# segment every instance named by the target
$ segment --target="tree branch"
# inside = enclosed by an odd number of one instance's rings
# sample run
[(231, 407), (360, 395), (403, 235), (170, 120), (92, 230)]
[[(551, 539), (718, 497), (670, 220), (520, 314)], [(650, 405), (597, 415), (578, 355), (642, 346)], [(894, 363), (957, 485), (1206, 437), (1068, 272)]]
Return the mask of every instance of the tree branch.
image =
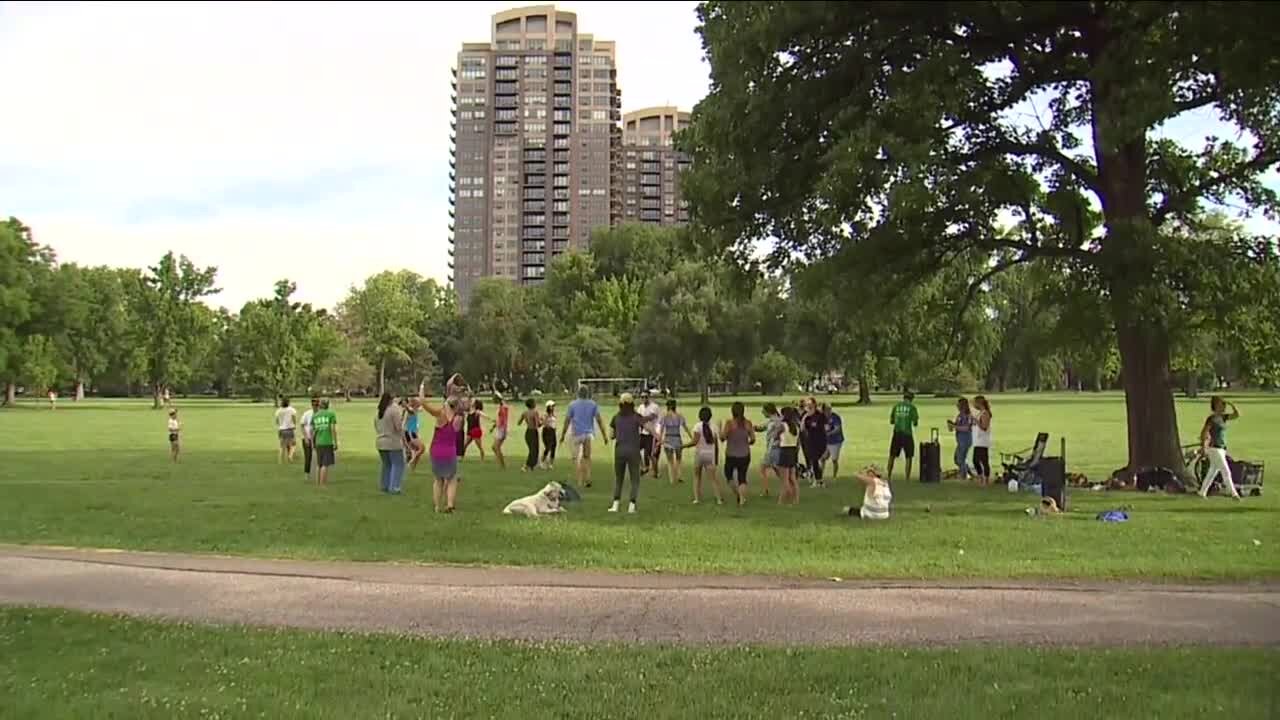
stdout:
[(1101, 195), (1101, 185), (1097, 173), (1080, 161), (1067, 155), (1055, 146), (1045, 143), (1031, 143), (1019, 142), (1006, 139), (995, 144), (994, 150), (1008, 154), (1022, 156), (1030, 155), (1055, 163), (1096, 194)]
[(1229, 170), (1206, 178), (1182, 191), (1170, 194), (1163, 200), (1153, 215), (1153, 226), (1160, 227), (1172, 213), (1186, 210), (1193, 203), (1206, 194), (1214, 191), (1231, 182), (1242, 179), (1245, 175), (1264, 171), (1273, 164), (1280, 163), (1280, 152), (1261, 146), (1252, 158), (1238, 164)]
[(944, 355), (944, 361), (952, 360), (952, 352), (955, 348), (956, 340), (960, 332), (960, 326), (966, 313), (984, 284), (996, 276), (1018, 265), (1025, 264), (1036, 258), (1033, 254), (1024, 253), (1022, 255), (997, 262), (992, 268), (969, 284), (965, 297), (956, 314), (948, 341), (947, 351)]

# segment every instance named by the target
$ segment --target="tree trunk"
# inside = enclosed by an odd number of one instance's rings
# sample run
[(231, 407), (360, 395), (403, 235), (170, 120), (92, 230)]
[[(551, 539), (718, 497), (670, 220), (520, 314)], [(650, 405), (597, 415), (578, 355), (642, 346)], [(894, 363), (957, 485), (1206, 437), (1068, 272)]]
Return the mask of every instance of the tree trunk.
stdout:
[(1197, 398), (1199, 389), (1199, 378), (1197, 372), (1189, 371), (1187, 375), (1185, 386), (1185, 394), (1190, 398)]
[(76, 383), (75, 388), (74, 401), (79, 402), (85, 400), (85, 393), (84, 382), (79, 379)]
[(162, 390), (162, 385), (158, 384), (153, 384), (152, 388), (153, 398), (153, 409), (160, 409), (163, 407)]
[(869, 405), (872, 403), (870, 391), (870, 385), (865, 372), (860, 375), (858, 380), (859, 386), (859, 394), (858, 405)]
[(16, 402), (16, 385), (9, 381), (5, 386), (5, 393), (4, 406), (13, 406)]
[(385, 358), (380, 360), (378, 382), (378, 393), (380, 397), (385, 392), (385, 380), (386, 362)]
[(351, 396), (350, 389), (345, 389), (345, 387), (343, 391), (344, 397), (344, 402), (351, 402)]
[(1128, 467), (1132, 470), (1144, 467), (1165, 467), (1182, 474), (1184, 469), (1173, 394), (1170, 382), (1170, 355), (1167, 331), (1160, 326), (1124, 324), (1117, 327), (1121, 359), (1124, 369), (1124, 387), (1127, 417), (1129, 454)]

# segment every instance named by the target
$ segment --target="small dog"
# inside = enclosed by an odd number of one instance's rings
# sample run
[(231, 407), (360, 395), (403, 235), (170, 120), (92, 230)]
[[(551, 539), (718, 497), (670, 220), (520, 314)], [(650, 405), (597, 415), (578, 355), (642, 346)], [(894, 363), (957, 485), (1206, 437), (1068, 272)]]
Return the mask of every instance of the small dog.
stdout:
[(513, 501), (503, 510), (503, 514), (531, 517), (565, 512), (560, 505), (563, 493), (563, 489), (559, 482), (550, 482), (539, 492)]

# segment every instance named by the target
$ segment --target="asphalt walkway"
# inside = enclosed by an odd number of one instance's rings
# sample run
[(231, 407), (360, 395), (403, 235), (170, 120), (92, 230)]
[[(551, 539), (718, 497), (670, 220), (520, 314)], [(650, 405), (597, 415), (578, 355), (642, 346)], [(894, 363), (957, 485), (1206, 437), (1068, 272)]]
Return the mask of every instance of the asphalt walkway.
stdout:
[(1096, 583), (846, 582), (750, 577), (640, 575), (506, 568), (465, 568), (371, 563), (309, 562), (23, 546), (0, 546), (0, 605), (44, 606), (192, 621), (417, 634), (422, 636), (582, 642), (653, 642), (687, 644), (854, 645), (876, 644), (939, 645), (982, 643), (1041, 645), (1185, 645), (1280, 646), (1280, 585), (1188, 586)]

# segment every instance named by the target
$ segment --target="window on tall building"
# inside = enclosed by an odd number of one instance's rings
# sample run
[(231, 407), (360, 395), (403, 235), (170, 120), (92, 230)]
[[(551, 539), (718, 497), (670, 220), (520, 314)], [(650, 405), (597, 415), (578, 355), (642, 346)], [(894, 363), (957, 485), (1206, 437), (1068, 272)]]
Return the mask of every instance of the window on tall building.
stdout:
[(527, 40), (527, 50), (546, 50), (546, 41), (542, 39), (531, 39), (533, 38)]
[(504, 55), (496, 57), (495, 64), (501, 66), (512, 66), (518, 64), (518, 57), (511, 55)]
[(606, 79), (610, 78), (611, 70), (607, 69), (596, 69), (593, 73), (594, 78), (599, 79)]
[(527, 55), (524, 59), (525, 64), (529, 66), (545, 66), (547, 63), (547, 55)]
[(513, 107), (509, 109), (499, 109), (495, 111), (495, 120), (514, 120), (516, 117), (516, 111)]
[(527, 79), (545, 79), (547, 76), (547, 72), (545, 68), (531, 67), (527, 67), (524, 72), (524, 77)]
[(547, 115), (547, 109), (543, 106), (536, 106), (534, 107), (526, 107), (523, 111), (523, 117), (526, 119), (546, 119)]
[(607, 194), (607, 190), (602, 187), (597, 187), (592, 189), (592, 195), (597, 196), (604, 196)]
[(591, 119), (593, 120), (600, 121), (607, 120), (607, 110), (592, 110), (591, 113)]
[(524, 132), (527, 134), (545, 134), (546, 130), (546, 122), (524, 122)]

